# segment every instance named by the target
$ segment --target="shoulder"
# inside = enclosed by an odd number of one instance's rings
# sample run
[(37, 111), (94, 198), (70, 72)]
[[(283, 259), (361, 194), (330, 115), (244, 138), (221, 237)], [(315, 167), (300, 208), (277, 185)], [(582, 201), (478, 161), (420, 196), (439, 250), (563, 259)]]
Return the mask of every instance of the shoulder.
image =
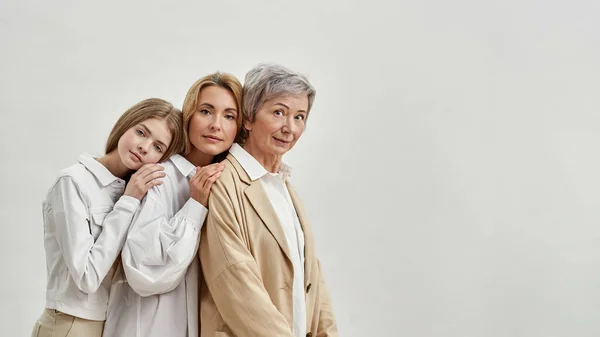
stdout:
[(57, 180), (64, 178), (69, 178), (78, 181), (86, 180), (94, 177), (87, 169), (84, 165), (80, 163), (75, 164), (70, 166), (59, 171), (57, 176)]
[(227, 159), (223, 160), (224, 168), (222, 173), (220, 177), (213, 186), (213, 188), (217, 186), (224, 189), (235, 189), (235, 187), (240, 185), (241, 181), (238, 169), (234, 164), (232, 160), (228, 157)]
[(72, 186), (76, 187), (78, 189), (86, 188), (87, 187), (98, 186), (99, 182), (95, 178), (95, 177), (85, 166), (80, 163), (78, 163), (63, 169), (58, 172), (56, 179), (50, 190), (63, 187)]
[(162, 184), (152, 187), (147, 194), (147, 198), (153, 199), (162, 203), (167, 204), (174, 198), (181, 195), (189, 195), (189, 184), (187, 178), (170, 159), (159, 164), (164, 168), (165, 177), (162, 180)]
[(239, 198), (239, 197), (243, 192), (245, 186), (241, 180), (235, 166), (227, 159), (223, 161), (224, 165), (224, 168), (222, 173), (218, 180), (212, 185), (209, 197), (209, 209), (221, 208), (225, 206), (232, 206)]
[(170, 159), (169, 159), (165, 161), (158, 164), (164, 168), (165, 173), (170, 174), (173, 176), (183, 175), (172, 160)]
[(59, 171), (53, 183), (50, 187), (47, 193), (46, 198), (49, 203), (57, 197), (62, 199), (66, 197), (70, 198), (76, 196), (87, 201), (89, 193), (88, 189), (93, 189), (94, 187), (99, 185), (94, 176), (82, 164), (78, 163), (68, 167)]

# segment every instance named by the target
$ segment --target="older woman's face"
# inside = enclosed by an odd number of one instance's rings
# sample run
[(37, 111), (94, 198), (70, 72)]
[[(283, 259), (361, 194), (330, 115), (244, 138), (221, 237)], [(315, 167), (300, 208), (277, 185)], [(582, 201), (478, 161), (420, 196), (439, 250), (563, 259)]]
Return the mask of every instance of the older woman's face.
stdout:
[(308, 106), (308, 97), (305, 95), (294, 95), (290, 96), (281, 96), (265, 101), (258, 111), (253, 122), (245, 124), (246, 129), (250, 131), (247, 142), (258, 148), (262, 152), (267, 155), (281, 156), (292, 148), (301, 136), (305, 128)]

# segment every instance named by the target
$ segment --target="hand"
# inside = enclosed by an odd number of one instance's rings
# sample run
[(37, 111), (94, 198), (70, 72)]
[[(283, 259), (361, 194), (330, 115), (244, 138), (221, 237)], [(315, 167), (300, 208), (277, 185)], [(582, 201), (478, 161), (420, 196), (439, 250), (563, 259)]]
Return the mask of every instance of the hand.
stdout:
[(162, 178), (166, 176), (166, 174), (163, 167), (157, 164), (145, 164), (135, 173), (131, 177), (126, 187), (124, 194), (140, 200), (145, 196), (148, 190), (154, 186), (162, 184)]
[(204, 206), (208, 208), (208, 199), (212, 185), (221, 175), (223, 171), (224, 167), (224, 163), (216, 163), (201, 167), (203, 168), (198, 167), (195, 175), (190, 180), (190, 197), (197, 201)]

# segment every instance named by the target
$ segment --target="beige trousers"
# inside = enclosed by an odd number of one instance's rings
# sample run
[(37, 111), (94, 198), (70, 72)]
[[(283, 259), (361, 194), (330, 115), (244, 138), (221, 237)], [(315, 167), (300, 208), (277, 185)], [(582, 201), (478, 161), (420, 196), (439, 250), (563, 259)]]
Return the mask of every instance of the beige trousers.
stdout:
[(45, 309), (41, 316), (34, 326), (31, 337), (101, 337), (102, 335), (104, 325), (104, 321), (96, 321), (88, 320), (72, 316), (53, 309)]

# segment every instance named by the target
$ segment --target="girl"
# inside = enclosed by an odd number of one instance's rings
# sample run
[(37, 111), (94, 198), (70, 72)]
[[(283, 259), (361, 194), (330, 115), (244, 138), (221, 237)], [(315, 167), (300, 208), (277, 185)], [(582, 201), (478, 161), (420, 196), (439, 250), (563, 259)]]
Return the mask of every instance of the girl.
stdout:
[(167, 102), (160, 99), (147, 99), (133, 106), (120, 117), (109, 135), (104, 156), (95, 158), (87, 154), (81, 155), (78, 163), (61, 171), (56, 181), (50, 189), (43, 204), (44, 234), (48, 278), (45, 310), (34, 326), (32, 336), (87, 336), (101, 336), (106, 315), (113, 265), (121, 249), (134, 214), (139, 207), (140, 201), (151, 187), (160, 185), (165, 174), (162, 167), (155, 164), (183, 148), (182, 113)]
[(185, 145), (182, 155), (175, 155), (163, 164), (167, 174), (163, 184), (150, 190), (140, 207), (139, 213), (133, 221), (121, 255), (125, 278), (115, 282), (111, 296), (104, 337), (179, 337), (198, 336), (198, 295), (200, 271), (197, 253), (200, 231), (207, 213), (207, 202), (212, 184), (221, 174), (223, 167), (221, 163), (213, 163), (216, 156), (225, 152), (230, 148), (241, 126), (241, 110), (242, 86), (236, 78), (228, 74), (216, 73), (198, 80), (189, 90), (183, 106)]

